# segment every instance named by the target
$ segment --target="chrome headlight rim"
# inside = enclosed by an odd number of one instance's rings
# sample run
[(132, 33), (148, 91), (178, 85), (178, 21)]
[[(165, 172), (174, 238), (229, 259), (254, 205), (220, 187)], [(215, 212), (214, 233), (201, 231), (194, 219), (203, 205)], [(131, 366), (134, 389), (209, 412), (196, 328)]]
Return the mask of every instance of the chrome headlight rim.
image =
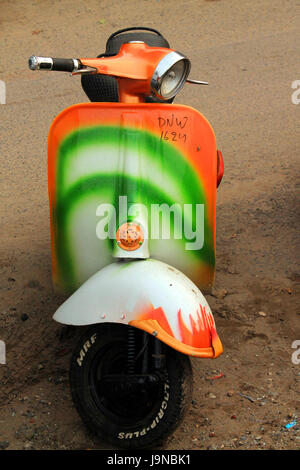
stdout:
[[(190, 71), (191, 65), (190, 61), (187, 57), (180, 53), (175, 51), (172, 51), (164, 56), (157, 65), (152, 77), (150, 85), (151, 89), (153, 95), (159, 97), (160, 99), (167, 100), (175, 97), (185, 83)], [(162, 95), (161, 90), (161, 86), (165, 75), (169, 72), (172, 67), (180, 61), (184, 61), (185, 65), (184, 72), (180, 80), (172, 92)]]

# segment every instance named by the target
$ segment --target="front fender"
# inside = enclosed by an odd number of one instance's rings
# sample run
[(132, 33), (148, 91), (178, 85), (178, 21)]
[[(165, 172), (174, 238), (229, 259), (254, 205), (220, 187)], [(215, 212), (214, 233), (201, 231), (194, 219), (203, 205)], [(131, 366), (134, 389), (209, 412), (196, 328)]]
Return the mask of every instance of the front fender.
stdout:
[(78, 325), (87, 325), (106, 322), (114, 322), (128, 324), (148, 332), (175, 349), (185, 354), (198, 357), (218, 357), (223, 351), (221, 342), (217, 334), (214, 319), (207, 301), (194, 283), (178, 270), (153, 258), (148, 260), (120, 261), (111, 264), (102, 269), (85, 282), (76, 292), (59, 307), (54, 316), (55, 320), (63, 324)]

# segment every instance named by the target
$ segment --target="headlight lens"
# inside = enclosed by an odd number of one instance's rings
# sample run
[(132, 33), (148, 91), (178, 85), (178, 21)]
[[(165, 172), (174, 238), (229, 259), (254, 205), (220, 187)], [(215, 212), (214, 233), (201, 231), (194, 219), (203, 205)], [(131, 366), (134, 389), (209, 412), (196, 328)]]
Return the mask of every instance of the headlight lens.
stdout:
[(168, 96), (172, 94), (178, 87), (181, 81), (184, 74), (185, 66), (184, 61), (182, 60), (178, 62), (163, 76), (160, 89), (162, 95), (164, 96)]
[(175, 96), (183, 86), (188, 76), (190, 69), (190, 61), (185, 57), (179, 53), (173, 51), (168, 54), (160, 61), (155, 70), (151, 82), (151, 88), (153, 93), (163, 99), (169, 99)]

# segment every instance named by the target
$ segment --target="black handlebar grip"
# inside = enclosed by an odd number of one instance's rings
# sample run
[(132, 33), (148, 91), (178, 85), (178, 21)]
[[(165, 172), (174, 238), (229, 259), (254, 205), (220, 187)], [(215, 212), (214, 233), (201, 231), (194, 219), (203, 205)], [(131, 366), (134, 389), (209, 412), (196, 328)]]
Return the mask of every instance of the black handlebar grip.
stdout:
[(56, 58), (51, 59), (53, 60), (52, 70), (56, 71), (73, 72), (73, 71), (78, 69), (78, 65), (76, 68), (75, 61), (77, 59), (72, 59)]
[(32, 70), (50, 70), (68, 72), (72, 72), (77, 70), (82, 67), (79, 59), (67, 59), (59, 58), (43, 57), (31, 56), (29, 59), (29, 68)]

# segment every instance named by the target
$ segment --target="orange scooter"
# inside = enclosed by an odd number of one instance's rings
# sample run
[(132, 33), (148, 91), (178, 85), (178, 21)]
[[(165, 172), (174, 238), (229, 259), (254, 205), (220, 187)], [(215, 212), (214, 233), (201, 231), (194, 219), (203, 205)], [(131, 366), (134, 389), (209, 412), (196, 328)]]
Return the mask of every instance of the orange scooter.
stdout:
[(189, 357), (217, 358), (223, 351), (210, 308), (203, 294), (212, 288), (215, 270), (215, 233), (216, 189), (223, 176), (223, 155), (217, 150), (215, 135), (208, 121), (192, 107), (172, 104), (173, 99), (186, 82), (202, 84), (206, 83), (189, 79), (190, 61), (183, 55), (171, 49), (165, 38), (156, 30), (149, 28), (128, 28), (112, 34), (108, 40), (105, 54), (91, 59), (62, 59), (32, 56), (29, 60), (29, 69), (63, 71), (81, 75), (82, 87), (92, 102), (74, 105), (62, 111), (55, 119), (49, 132), (48, 151), (48, 174), (50, 209), (53, 279), (56, 289), (71, 296), (55, 312), (54, 319), (62, 324), (88, 326), (76, 347), (71, 360), (70, 373), (71, 393), (78, 412), (89, 429), (108, 442), (120, 448), (152, 448), (161, 444), (180, 423), (191, 399), (192, 389), (192, 371)]

